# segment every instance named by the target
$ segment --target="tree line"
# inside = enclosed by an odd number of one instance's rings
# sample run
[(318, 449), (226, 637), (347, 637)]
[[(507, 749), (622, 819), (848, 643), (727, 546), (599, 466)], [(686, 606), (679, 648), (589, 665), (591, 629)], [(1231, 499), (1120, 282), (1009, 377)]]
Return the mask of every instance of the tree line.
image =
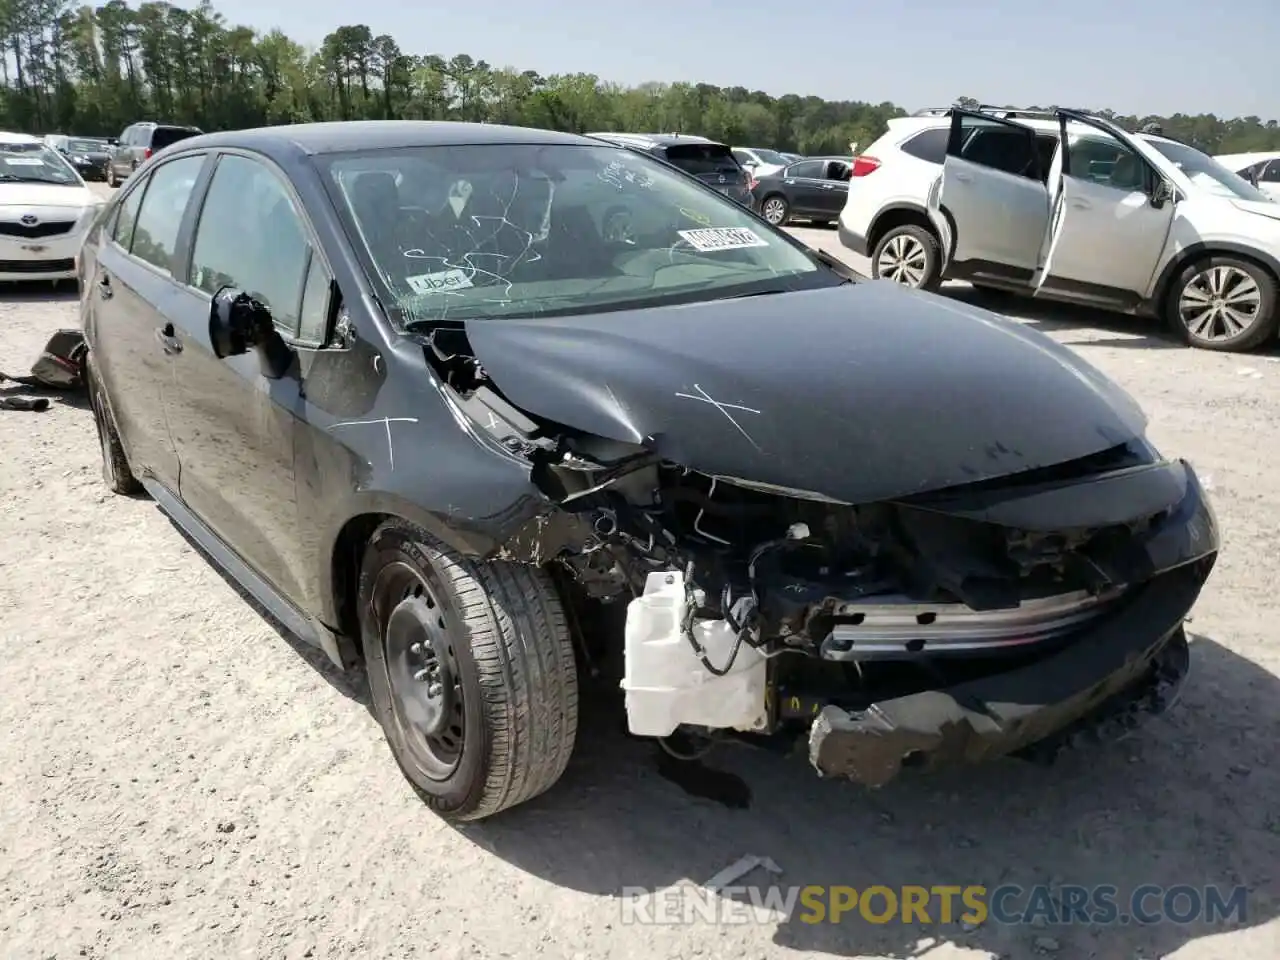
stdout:
[[(398, 118), (482, 121), (580, 132), (614, 130), (696, 132), (731, 143), (817, 154), (843, 154), (851, 141), (866, 146), (883, 132), (889, 119), (907, 114), (899, 105), (795, 95), (776, 96), (739, 86), (651, 82), (628, 88), (588, 73), (543, 74), (510, 66), (497, 67), (468, 55), (417, 54), (402, 50), (394, 37), (358, 24), (337, 27), (312, 51), (277, 29), (264, 34), (228, 23), (207, 0), (192, 9), (153, 1), (134, 7), (117, 0), (96, 7), (72, 5), (65, 0), (0, 0), (0, 127), (39, 134), (118, 135), (126, 125), (143, 119), (194, 125), (207, 131), (306, 121)], [(1178, 114), (1168, 117), (1124, 115), (1094, 106), (1130, 130), (1155, 120), (1165, 133), (1212, 153), (1280, 150), (1280, 131), (1275, 120)], [(977, 104), (963, 96), (956, 103)]]

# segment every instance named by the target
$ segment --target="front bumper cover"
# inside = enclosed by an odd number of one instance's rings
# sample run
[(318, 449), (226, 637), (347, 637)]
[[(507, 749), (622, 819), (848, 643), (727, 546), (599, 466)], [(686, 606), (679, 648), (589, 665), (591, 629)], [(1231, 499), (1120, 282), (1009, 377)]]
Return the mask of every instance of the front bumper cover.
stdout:
[(832, 705), (821, 709), (809, 732), (810, 761), (822, 776), (844, 777), (877, 787), (894, 778), (904, 766), (925, 768), (980, 761), (1014, 753), (1050, 754), (1084, 730), (1129, 729), (1141, 715), (1159, 713), (1175, 700), (1188, 671), (1189, 659), (1183, 625), (1215, 562), (1219, 544), (1215, 517), (1193, 472), (1188, 467), (1186, 497), (1141, 546), (1144, 557), (1159, 572), (1131, 595), (1119, 610), (1052, 655), (1013, 670), (873, 704), (853, 712)]

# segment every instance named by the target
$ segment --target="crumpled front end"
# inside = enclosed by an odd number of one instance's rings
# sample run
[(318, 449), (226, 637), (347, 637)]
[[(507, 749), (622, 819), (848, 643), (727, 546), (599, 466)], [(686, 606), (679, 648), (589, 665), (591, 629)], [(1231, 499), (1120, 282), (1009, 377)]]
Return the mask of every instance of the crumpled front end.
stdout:
[[(1187, 670), (1186, 640), (1181, 628), (1215, 562), (1220, 543), (1214, 514), (1189, 464), (1162, 458), (1141, 439), (1121, 440), (1085, 456), (918, 493), (859, 503), (840, 499), (834, 484), (819, 492), (746, 477), (708, 474), (677, 461), (660, 444), (603, 437), (526, 410), (498, 394), (473, 364), (442, 366), (460, 353), (433, 343), (442, 370), (465, 385), (457, 414), (530, 468), (530, 479), (549, 507), (503, 540), (493, 557), (560, 569), (571, 604), (626, 611), (620, 645), (615, 631), (579, 629), (580, 652), (604, 660), (621, 648), (629, 731), (662, 739), (678, 732), (713, 739), (736, 734), (805, 742), (818, 772), (877, 786), (906, 766), (972, 761), (1010, 753), (1046, 755), (1078, 735), (1122, 728), (1170, 703)], [(857, 470), (857, 458), (843, 450), (841, 460)]]

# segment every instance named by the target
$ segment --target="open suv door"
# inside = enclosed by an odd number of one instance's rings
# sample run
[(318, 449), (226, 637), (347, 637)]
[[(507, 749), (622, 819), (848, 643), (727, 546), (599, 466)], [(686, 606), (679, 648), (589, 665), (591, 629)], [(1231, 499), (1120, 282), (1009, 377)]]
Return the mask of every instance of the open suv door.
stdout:
[(1144, 151), (1121, 129), (1107, 121), (1068, 110), (1058, 110), (1059, 141), (1067, 146), (1056, 153), (1050, 176), (1053, 216), (1036, 285), (1037, 294), (1085, 297), (1116, 307), (1130, 307), (1142, 300), (1150, 288), (1172, 225), (1177, 193), (1144, 157)]
[(1009, 120), (958, 108), (952, 111), (950, 134), (942, 174), (929, 198), (930, 212), (943, 237), (949, 277), (978, 280), (988, 277), (1030, 286), (1049, 230), (1050, 196), (1046, 186), (1048, 159), (1052, 155), (1032, 128)]

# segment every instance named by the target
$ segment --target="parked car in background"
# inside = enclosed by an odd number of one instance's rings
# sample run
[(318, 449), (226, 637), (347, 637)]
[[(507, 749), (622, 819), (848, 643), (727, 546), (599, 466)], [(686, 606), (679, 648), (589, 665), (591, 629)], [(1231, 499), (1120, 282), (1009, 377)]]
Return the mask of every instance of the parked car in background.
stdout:
[(1216, 161), (1246, 180), (1252, 183), (1273, 199), (1280, 200), (1280, 152), (1257, 152), (1215, 156)]
[(732, 150), (733, 155), (743, 167), (756, 177), (764, 176), (774, 172), (787, 165), (789, 161), (779, 152), (763, 148), (735, 147)]
[(83, 178), (87, 180), (105, 180), (107, 163), (111, 154), (111, 148), (105, 139), (101, 138), (67, 136), (69, 135), (47, 135), (44, 141), (67, 157)]
[(679, 134), (638, 134), (603, 132), (586, 135), (658, 158), (697, 178), (719, 192), (744, 205), (751, 206), (750, 175), (734, 157), (729, 146), (700, 136)]
[[(904, 769), (1056, 749), (1129, 729), (1175, 701), (1189, 668), (1185, 621), (1220, 550), (1215, 515), (1192, 467), (1153, 449), (1139, 405), (1074, 351), (1013, 320), (869, 281), (646, 153), (568, 134), (487, 124), (352, 122), (221, 132), (174, 145), (121, 190), (84, 245), (85, 379), (111, 491), (148, 491), (175, 522), (288, 630), (367, 678), (371, 705), (400, 769), (431, 807), (451, 820), (481, 820), (547, 791), (567, 768), (579, 724), (579, 665), (621, 684), (628, 730), (689, 758), (736, 734), (791, 741), (822, 774), (879, 786)], [(617, 237), (606, 227), (617, 209), (628, 211), (629, 232)]]
[(129, 177), (138, 167), (155, 153), (174, 143), (202, 133), (198, 127), (146, 122), (138, 122), (124, 129), (113, 149), (107, 163), (106, 180), (109, 185), (114, 187)]
[(852, 185), (839, 223), (843, 245), (872, 259), (872, 273), (912, 287), (934, 289), (945, 279), (965, 279), (980, 288), (1076, 303), (1164, 320), (1192, 346), (1234, 352), (1251, 349), (1277, 336), (1280, 281), (1280, 206), (1246, 180), (1189, 145), (1152, 133), (1130, 134), (1107, 119), (1075, 111), (1013, 110), (943, 108), (889, 121), (889, 130), (854, 160)]
[(85, 236), (105, 201), (93, 194), (63, 154), (37, 137), (22, 133), (0, 133), (0, 281), (74, 279), (77, 275), (77, 259)]
[(845, 205), (853, 163), (847, 157), (810, 157), (789, 164), (768, 175), (753, 177), (751, 188), (755, 207), (768, 222), (776, 226), (784, 225), (794, 218), (810, 219), (822, 227), (837, 219)]

